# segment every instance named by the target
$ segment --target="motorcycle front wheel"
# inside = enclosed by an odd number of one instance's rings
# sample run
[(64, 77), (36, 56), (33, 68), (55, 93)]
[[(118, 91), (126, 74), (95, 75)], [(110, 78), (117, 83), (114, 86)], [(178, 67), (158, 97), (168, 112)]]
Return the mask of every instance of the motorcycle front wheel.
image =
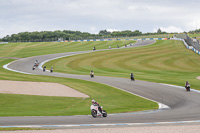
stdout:
[(91, 112), (91, 114), (95, 119), (97, 116), (97, 111), (93, 109)]

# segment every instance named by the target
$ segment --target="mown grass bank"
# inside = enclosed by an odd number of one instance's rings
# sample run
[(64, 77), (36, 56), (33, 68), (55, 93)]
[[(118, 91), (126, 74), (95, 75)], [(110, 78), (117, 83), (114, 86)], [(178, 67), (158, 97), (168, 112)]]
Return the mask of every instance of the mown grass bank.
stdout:
[(97, 50), (100, 49), (108, 49), (110, 45), (113, 48), (117, 48), (117, 45), (122, 46), (124, 46), (124, 44), (135, 43), (135, 41), (122, 40), (119, 41), (108, 41), (82, 42), (36, 42), (28, 43), (30, 42), (24, 43), (15, 43), (1, 44), (0, 47), (0, 57), (18, 57), (23, 58), (33, 56), (50, 54), (59, 53), (69, 52), (80, 51), (92, 50), (94, 46), (95, 46)]
[(90, 70), (94, 70), (95, 75), (108, 76), (113, 76), (118, 77), (129, 78), (129, 75), (132, 71), (137, 79), (155, 82), (162, 83), (174, 84), (175, 85), (184, 86), (185, 81), (188, 80), (191, 84), (193, 88), (200, 90), (199, 80), (196, 79), (197, 76), (200, 76), (200, 56), (196, 54), (190, 50), (186, 49), (181, 41), (176, 41), (169, 40), (165, 41), (157, 41), (155, 44), (143, 47), (132, 48), (128, 49), (124, 49), (108, 51), (104, 51), (68, 57), (63, 58), (51, 61), (45, 64), (45, 65), (49, 67), (53, 64), (55, 71), (64, 73), (83, 74), (88, 75)]

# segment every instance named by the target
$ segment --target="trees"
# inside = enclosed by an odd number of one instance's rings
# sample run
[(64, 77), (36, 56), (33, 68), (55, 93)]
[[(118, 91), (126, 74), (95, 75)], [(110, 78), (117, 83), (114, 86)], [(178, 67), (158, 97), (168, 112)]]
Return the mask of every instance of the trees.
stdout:
[(92, 34), (87, 32), (73, 31), (67, 30), (59, 31), (61, 30), (51, 31), (45, 31), (37, 32), (39, 31), (29, 32), (23, 32), (16, 34), (12, 34), (11, 36), (7, 35), (7, 36), (1, 39), (1, 41), (14, 42), (41, 42), (46, 41), (44, 42), (53, 41), (58, 41), (58, 39), (68, 40), (78, 40), (97, 39), (107, 38), (124, 37), (130, 37), (144, 35), (145, 35), (163, 34), (167, 32), (162, 32), (159, 28), (157, 32), (158, 33), (143, 33), (138, 30), (133, 31), (129, 30), (119, 31), (110, 32), (106, 30), (102, 30), (97, 34)]
[(143, 33), (138, 30), (133, 31), (127, 30), (123, 31), (115, 31), (110, 34), (114, 37), (127, 37), (136, 36), (143, 35), (141, 34)]
[(73, 31), (67, 30), (59, 31), (61, 30), (57, 30), (55, 31), (45, 31), (37, 32), (39, 31), (31, 32), (23, 32), (16, 34), (12, 34), (10, 37), (9, 35), (1, 39), (2, 41), (17, 42), (38, 42), (47, 41), (45, 42), (52, 41), (58, 41), (59, 38), (61, 38), (64, 40), (79, 40), (96, 39), (105, 38), (120, 37), (137, 36), (142, 34), (141, 32), (137, 30), (133, 31), (128, 30), (124, 31), (118, 31), (112, 32), (112, 33), (106, 30), (102, 30), (98, 33), (100, 34), (91, 34), (87, 32)]
[(106, 30), (101, 30), (99, 33), (99, 35), (103, 35), (103, 36), (111, 34), (112, 33)]
[(200, 29), (197, 29), (193, 31), (189, 31), (189, 33), (195, 34), (193, 33), (200, 33)]
[(158, 34), (162, 33), (161, 29), (159, 28), (157, 31)]

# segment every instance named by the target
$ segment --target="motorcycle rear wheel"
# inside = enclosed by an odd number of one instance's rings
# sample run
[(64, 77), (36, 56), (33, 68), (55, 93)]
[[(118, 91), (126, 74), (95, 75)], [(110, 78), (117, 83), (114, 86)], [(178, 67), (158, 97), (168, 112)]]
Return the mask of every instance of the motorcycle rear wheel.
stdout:
[(107, 117), (107, 113), (104, 109), (103, 112), (105, 113), (102, 113), (103, 117)]

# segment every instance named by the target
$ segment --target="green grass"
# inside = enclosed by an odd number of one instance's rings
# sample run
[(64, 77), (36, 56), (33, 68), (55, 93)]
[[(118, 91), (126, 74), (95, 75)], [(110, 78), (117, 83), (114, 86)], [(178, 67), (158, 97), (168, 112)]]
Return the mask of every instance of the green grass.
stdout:
[(188, 34), (188, 36), (192, 38), (196, 37), (200, 37), (200, 33), (196, 33), (194, 34)]
[(45, 64), (47, 67), (54, 66), (55, 71), (64, 73), (83, 74), (88, 75), (90, 70), (94, 70), (95, 75), (108, 76), (113, 76), (118, 77), (129, 78), (129, 75), (132, 71), (135, 75), (136, 79), (144, 80), (153, 82), (173, 84), (175, 85), (184, 86), (185, 81), (188, 80), (191, 84), (193, 88), (200, 90), (199, 80), (196, 79), (197, 76), (200, 76), (200, 56), (190, 50), (186, 49), (181, 41), (176, 41), (168, 40), (166, 41), (157, 41), (155, 44), (143, 47), (116, 50), (108, 51), (104, 51), (68, 57), (63, 58), (51, 61)]
[(100, 49), (108, 49), (110, 45), (112, 48), (116, 48), (118, 44), (121, 48), (121, 46), (124, 46), (124, 44), (135, 43), (135, 41), (127, 41), (123, 40), (121, 41), (109, 41), (83, 42), (40, 42), (28, 43), (30, 42), (24, 43), (15, 43), (1, 44), (0, 47), (0, 57), (19, 57), (21, 58), (33, 56), (50, 54), (57, 53), (72, 52), (77, 51), (81, 51), (92, 50), (94, 46), (95, 46), (97, 50)]
[(155, 109), (159, 106), (155, 103), (147, 100), (117, 89), (109, 86), (97, 83), (82, 80), (63, 78), (58, 78), (45, 76), (41, 76), (21, 74), (10, 72), (6, 70), (2, 69), (1, 72), (0, 79), (7, 79), (27, 81), (42, 82), (53, 82), (60, 83), (75, 89), (86, 94), (90, 96), (90, 98), (80, 98), (60, 97), (38, 96), (26, 95), (4, 94), (0, 94), (0, 116), (43, 116), (74, 115), (87, 115), (91, 113), (89, 109), (91, 104), (91, 100), (94, 98), (96, 100), (110, 113), (124, 112), (135, 111)]
[(200, 33), (196, 33), (198, 34), (189, 34), (188, 33), (189, 37), (193, 38), (196, 37), (200, 42)]
[(0, 131), (17, 131), (30, 130), (52, 130), (50, 129), (36, 128), (19, 128), (11, 127), (8, 127), (4, 128), (0, 128)]
[(127, 93), (105, 85), (89, 82), (81, 81), (77, 81), (71, 80), (68, 86), (75, 88), (80, 88), (76, 89), (87, 94), (91, 96), (91, 98), (84, 99), (84, 98), (49, 97), (39, 96), (16, 95), (12, 94), (0, 94), (1, 99), (0, 106), (1, 107), (0, 116), (48, 116), (69, 115), (86, 115), (90, 114), (90, 110), (89, 110), (91, 103), (92, 98), (94, 98), (110, 113), (137, 111), (153, 109), (157, 109), (157, 104), (149, 101)]
[[(63, 84), (86, 94), (90, 96), (90, 98), (80, 98), (60, 97), (38, 96), (27, 95), (5, 94), (0, 94), (0, 116), (44, 116), (75, 115), (86, 115), (90, 114), (90, 110), (91, 100), (94, 99), (100, 103), (108, 113), (112, 113), (125, 112), (146, 110), (159, 108), (157, 104), (148, 100), (138, 97), (128, 93), (109, 86), (97, 83), (86, 81), (74, 79), (62, 78), (43, 76), (22, 74), (6, 70), (0, 67), (0, 80), (30, 81), (39, 82), (50, 82)], [(31, 44), (27, 43), (21, 43), (19, 44), (14, 44), (0, 45), (0, 57), (27, 57), (39, 54), (47, 54), (59, 52), (67, 52), (58, 44), (51, 43), (49, 44), (42, 43), (40, 44), (35, 43)], [(11, 59), (6, 59), (0, 58), (0, 66), (1, 66), (15, 60)], [(78, 50), (88, 50), (91, 46), (90, 44), (86, 44), (90, 46), (80, 46)], [(42, 49), (43, 45), (49, 46), (48, 49)], [(119, 41), (115, 42), (104, 42), (107, 43), (113, 43), (113, 45), (117, 44)], [(33, 47), (35, 50), (37, 46), (38, 50), (33, 51)], [(103, 46), (107, 48), (107, 45)], [(57, 47), (54, 50), (53, 47)], [(30, 45), (32, 47), (27, 47)], [(53, 46), (51, 49), (51, 45)], [(67, 50), (70, 51), (70, 49)]]

